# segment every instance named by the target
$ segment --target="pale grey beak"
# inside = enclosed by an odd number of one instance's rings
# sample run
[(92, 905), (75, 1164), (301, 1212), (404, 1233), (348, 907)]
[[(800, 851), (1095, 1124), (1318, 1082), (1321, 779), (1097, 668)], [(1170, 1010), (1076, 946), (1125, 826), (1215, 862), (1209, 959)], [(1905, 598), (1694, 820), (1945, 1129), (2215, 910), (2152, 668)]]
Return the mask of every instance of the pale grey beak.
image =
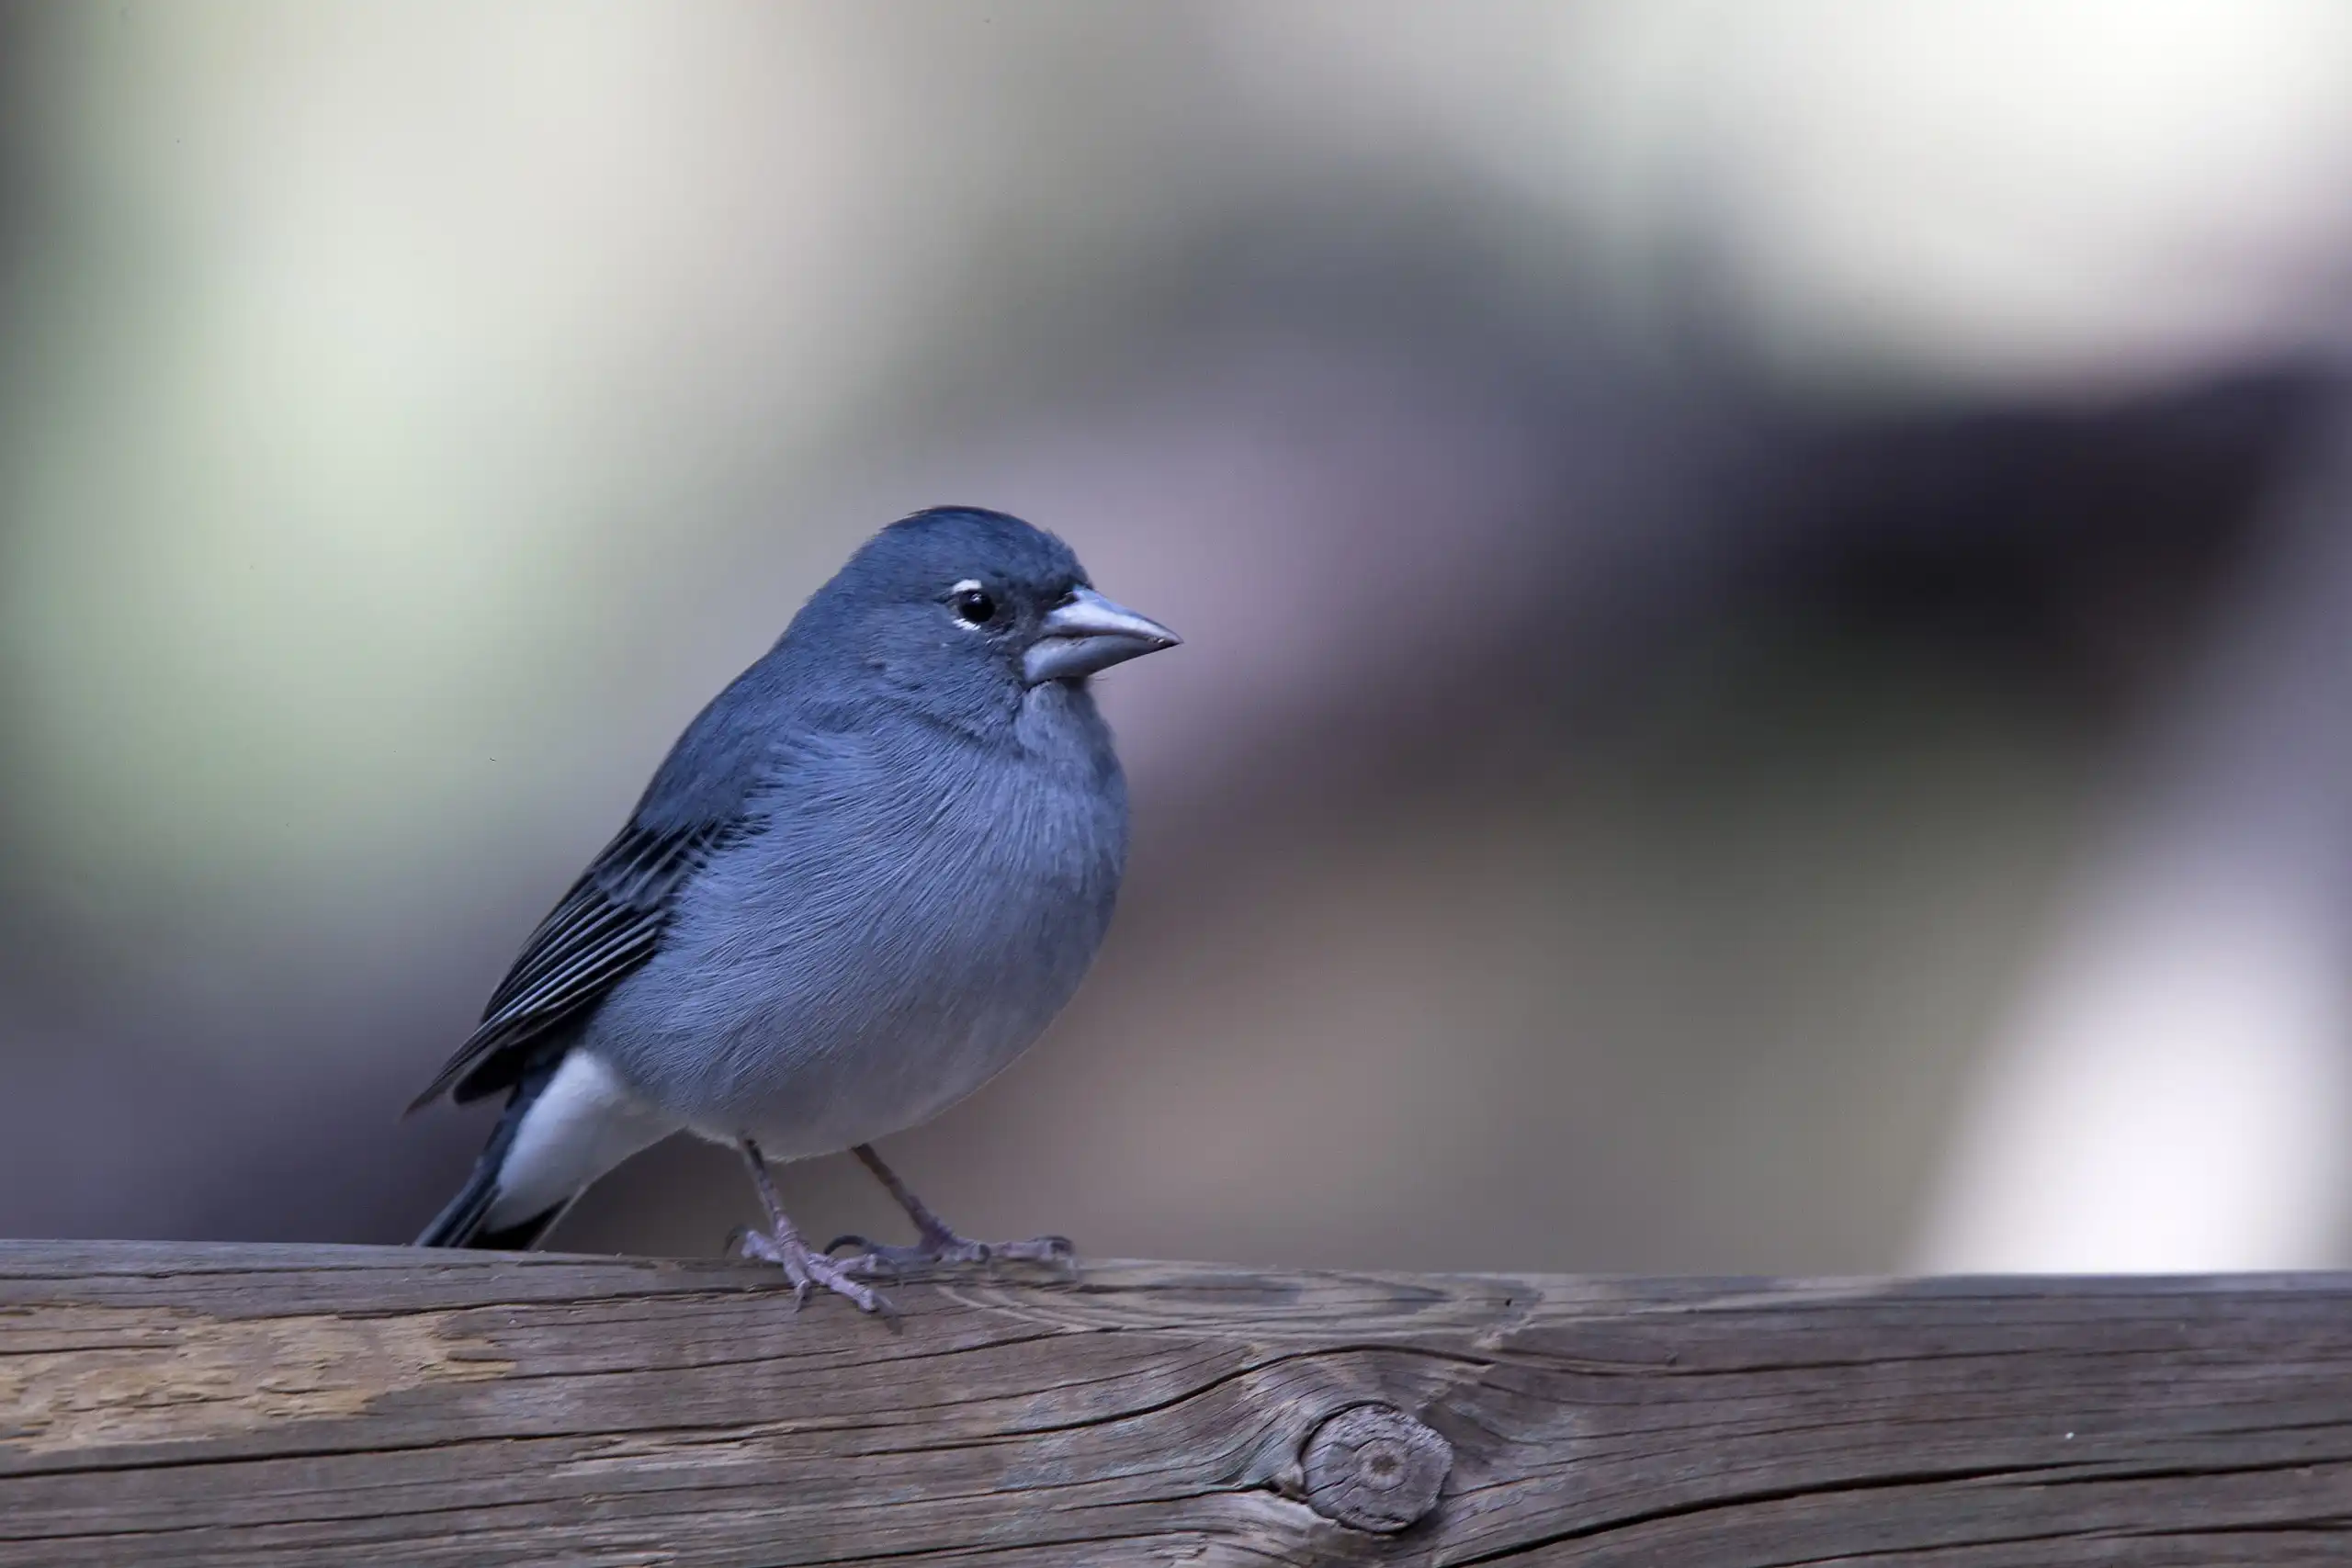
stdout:
[(1182, 639), (1166, 627), (1082, 587), (1074, 590), (1041, 622), (1038, 637), (1024, 653), (1024, 678), (1033, 685), (1049, 681), (1080, 679), (1125, 660), (1178, 645)]

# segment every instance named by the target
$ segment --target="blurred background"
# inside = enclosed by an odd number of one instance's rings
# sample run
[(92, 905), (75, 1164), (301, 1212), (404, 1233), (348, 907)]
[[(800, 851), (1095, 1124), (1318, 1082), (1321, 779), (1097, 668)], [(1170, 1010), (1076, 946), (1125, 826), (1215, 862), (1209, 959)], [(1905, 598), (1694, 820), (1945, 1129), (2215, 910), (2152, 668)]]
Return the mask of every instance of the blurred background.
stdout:
[[(2352, 12), (2335, 0), (1702, 0), (1467, 3), (355, 5), (109, 2), (0, 9), (0, 1235), (404, 1241), (462, 1179), (488, 1111), (396, 1114), (468, 1029), (527, 931), (615, 827), (678, 729), (874, 527), (940, 501), (1008, 508), (1071, 539), (1102, 585), (1189, 638), (1101, 682), (1132, 779), (1138, 829), (1119, 922), (1079, 1002), (1012, 1072), (884, 1153), (969, 1235), (1073, 1234), (1085, 1252), (1360, 1267), (1754, 1271), (2211, 1269), (2352, 1263)], [(710, 1254), (752, 1203), (724, 1153), (673, 1144), (601, 1185), (555, 1237), (564, 1247)], [(808, 1231), (904, 1228), (864, 1175), (840, 1158), (791, 1168), (785, 1196)]]

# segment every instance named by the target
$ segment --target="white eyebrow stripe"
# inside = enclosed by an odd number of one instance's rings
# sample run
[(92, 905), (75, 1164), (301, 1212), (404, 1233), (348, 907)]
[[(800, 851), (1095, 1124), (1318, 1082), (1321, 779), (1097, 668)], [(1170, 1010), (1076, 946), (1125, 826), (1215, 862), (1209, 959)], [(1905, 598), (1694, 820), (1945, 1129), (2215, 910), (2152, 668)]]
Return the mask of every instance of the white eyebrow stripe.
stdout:
[[(985, 598), (987, 592), (985, 586), (978, 579), (964, 579), (952, 585), (946, 596), (946, 601), (952, 608), (956, 601), (967, 592), (981, 592)], [(968, 632), (975, 633), (981, 631), (988, 623), (967, 620), (960, 611), (956, 611), (951, 617), (956, 625)]]

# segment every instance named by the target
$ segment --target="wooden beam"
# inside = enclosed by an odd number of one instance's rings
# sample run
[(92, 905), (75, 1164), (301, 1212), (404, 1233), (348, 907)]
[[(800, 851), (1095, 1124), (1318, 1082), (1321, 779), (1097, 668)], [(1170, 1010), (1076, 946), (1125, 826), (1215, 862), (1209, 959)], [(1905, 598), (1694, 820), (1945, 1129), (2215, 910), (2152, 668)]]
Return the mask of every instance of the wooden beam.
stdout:
[(946, 1276), (900, 1285), (896, 1327), (821, 1298), (797, 1314), (773, 1271), (750, 1265), (306, 1247), (0, 1243), (0, 1565), (704, 1564), (1546, 1563), (1745, 1568), (1837, 1562), (1933, 1568), (2338, 1564), (2352, 1562), (2352, 1277), (1876, 1281), (1655, 1281), (1276, 1272), (1167, 1263), (1093, 1263), (1080, 1278)]

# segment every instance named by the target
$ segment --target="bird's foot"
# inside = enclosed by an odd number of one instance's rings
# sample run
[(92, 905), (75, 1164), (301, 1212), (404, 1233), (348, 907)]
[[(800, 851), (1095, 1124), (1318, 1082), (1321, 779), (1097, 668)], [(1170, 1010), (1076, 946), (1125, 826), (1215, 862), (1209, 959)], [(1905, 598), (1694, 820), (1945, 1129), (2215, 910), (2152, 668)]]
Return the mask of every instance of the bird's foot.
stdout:
[(877, 1244), (858, 1234), (838, 1237), (827, 1247), (826, 1256), (847, 1245), (856, 1249), (838, 1264), (844, 1273), (867, 1280), (884, 1274), (896, 1278), (910, 1268), (991, 1264), (1003, 1261), (1034, 1262), (1074, 1269), (1076, 1254), (1069, 1238), (1051, 1235), (1021, 1241), (989, 1243), (967, 1239), (944, 1227), (925, 1230), (918, 1242), (909, 1247)]
[(848, 1299), (864, 1313), (895, 1316), (888, 1300), (861, 1281), (847, 1262), (834, 1260), (827, 1252), (820, 1253), (808, 1248), (798, 1236), (787, 1230), (779, 1235), (748, 1228), (737, 1234), (737, 1250), (745, 1258), (771, 1262), (780, 1266), (794, 1289), (794, 1305), (796, 1312), (804, 1304), (812, 1288), (820, 1287)]

